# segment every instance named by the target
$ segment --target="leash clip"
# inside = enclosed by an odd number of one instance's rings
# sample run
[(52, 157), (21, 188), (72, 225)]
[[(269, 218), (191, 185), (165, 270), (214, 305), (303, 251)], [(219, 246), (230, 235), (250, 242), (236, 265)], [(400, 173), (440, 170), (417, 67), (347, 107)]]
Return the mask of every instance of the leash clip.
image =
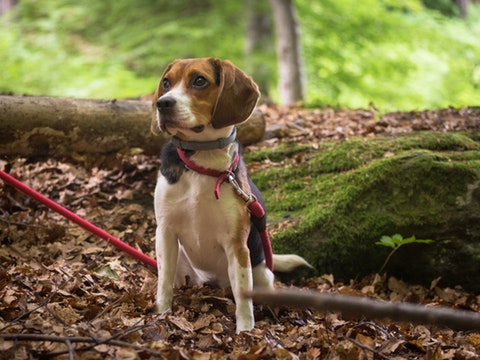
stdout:
[(252, 202), (256, 200), (255, 196), (252, 194), (248, 194), (242, 189), (238, 183), (235, 178), (235, 175), (231, 172), (228, 176), (227, 180), (233, 187), (236, 192), (247, 204), (248, 205)]

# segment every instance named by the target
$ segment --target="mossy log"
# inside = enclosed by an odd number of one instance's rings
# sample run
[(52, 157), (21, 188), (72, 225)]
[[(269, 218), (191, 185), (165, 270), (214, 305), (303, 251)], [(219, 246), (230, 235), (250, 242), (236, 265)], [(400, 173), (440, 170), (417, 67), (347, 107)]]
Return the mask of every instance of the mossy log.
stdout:
[(434, 244), (410, 244), (400, 248), (393, 256), (385, 268), (388, 273), (407, 280), (427, 284), (441, 275), (443, 285), (462, 285), (471, 291), (480, 291), (480, 133), (444, 133), (426, 132), (388, 138), (354, 139), (343, 142), (320, 144), (317, 150), (308, 145), (284, 145), (277, 149), (248, 154), (249, 161), (260, 161), (264, 158), (274, 161), (287, 158), (286, 164), (253, 174), (254, 179), (266, 198), (271, 228), (281, 227), (282, 222), (289, 222), (288, 229), (273, 233), (273, 249), (279, 253), (296, 253), (303, 256), (318, 269), (318, 273), (333, 273), (336, 278), (351, 279), (379, 271), (390, 249), (374, 244), (384, 235), (402, 234), (405, 238), (414, 235), (419, 239), (433, 239)]
[[(159, 154), (162, 146), (170, 138), (166, 135), (155, 136), (150, 133), (151, 111), (151, 101), (81, 99), (21, 96), (0, 96), (0, 155), (6, 156), (39, 157), (71, 157), (75, 154), (107, 154), (141, 152), (147, 155)], [(265, 128), (265, 121), (261, 111), (256, 111), (249, 120), (238, 128), (238, 138), (245, 146), (258, 141), (262, 138)]]

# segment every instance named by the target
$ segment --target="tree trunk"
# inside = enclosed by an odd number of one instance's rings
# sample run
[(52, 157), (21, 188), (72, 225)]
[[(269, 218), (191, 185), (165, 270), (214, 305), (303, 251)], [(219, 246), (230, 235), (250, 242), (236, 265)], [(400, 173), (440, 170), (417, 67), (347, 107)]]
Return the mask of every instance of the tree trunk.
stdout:
[(266, 58), (274, 56), (275, 51), (272, 45), (273, 27), (271, 16), (271, 9), (267, 0), (246, 0), (246, 6), (247, 18), (245, 48), (244, 47), (245, 57), (245, 62), (247, 71), (255, 80), (264, 96), (268, 95), (268, 91), (271, 85), (271, 80), (274, 76), (273, 70), (267, 64)]
[[(74, 154), (108, 154), (131, 151), (136, 148), (148, 155), (159, 154), (162, 146), (169, 139), (167, 135), (154, 136), (150, 131), (151, 113), (151, 102), (130, 100), (95, 100), (42, 97), (30, 97), (0, 96), (0, 156), (44, 157), (70, 157)], [(238, 127), (238, 140), (247, 145), (261, 140), (265, 129), (265, 121), (261, 112), (255, 111), (250, 120)]]
[(5, 13), (16, 5), (17, 0), (0, 0), (0, 15)]
[(277, 42), (277, 53), (279, 72), (279, 84), (280, 102), (283, 104), (292, 104), (304, 98), (304, 82), (303, 69), (301, 57), (299, 32), (292, 0), (270, 0), (274, 13)]
[(458, 5), (460, 10), (460, 14), (462, 18), (466, 18), (468, 14), (468, 0), (456, 0), (456, 1)]

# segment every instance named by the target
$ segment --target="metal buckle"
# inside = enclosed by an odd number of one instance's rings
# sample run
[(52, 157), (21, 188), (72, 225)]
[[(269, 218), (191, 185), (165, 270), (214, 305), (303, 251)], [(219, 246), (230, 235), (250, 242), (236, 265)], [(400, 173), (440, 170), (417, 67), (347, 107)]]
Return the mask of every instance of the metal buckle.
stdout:
[(234, 174), (230, 173), (227, 179), (230, 184), (234, 187), (234, 189), (239, 196), (247, 203), (247, 205), (256, 200), (255, 196), (252, 194), (247, 194), (240, 186), (236, 180)]

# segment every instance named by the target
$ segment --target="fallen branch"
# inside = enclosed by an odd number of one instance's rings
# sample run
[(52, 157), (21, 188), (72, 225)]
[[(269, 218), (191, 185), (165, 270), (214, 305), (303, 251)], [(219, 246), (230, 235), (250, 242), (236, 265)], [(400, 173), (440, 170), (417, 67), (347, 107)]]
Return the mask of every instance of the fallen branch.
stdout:
[[(70, 157), (74, 154), (112, 154), (140, 149), (147, 155), (159, 155), (162, 146), (169, 139), (169, 135), (153, 136), (150, 130), (151, 114), (152, 109), (151, 101), (129, 100), (108, 100), (21, 96), (0, 96), (0, 155), (5, 156), (39, 157), (44, 156), (60, 158)], [(265, 120), (262, 113), (257, 109), (248, 121), (239, 126), (237, 134), (239, 141), (245, 146), (261, 140), (265, 130)]]
[(443, 326), (458, 330), (480, 330), (480, 313), (456, 310), (444, 307), (429, 307), (422, 305), (407, 303), (400, 303), (384, 302), (364, 297), (351, 296), (347, 295), (295, 290), (294, 289), (274, 290), (255, 289), (254, 291), (245, 293), (244, 296), (252, 298), (255, 303), (277, 306), (292, 306), (304, 308), (313, 308), (324, 311), (337, 311), (350, 316), (362, 316), (373, 319), (389, 319), (396, 321)]

